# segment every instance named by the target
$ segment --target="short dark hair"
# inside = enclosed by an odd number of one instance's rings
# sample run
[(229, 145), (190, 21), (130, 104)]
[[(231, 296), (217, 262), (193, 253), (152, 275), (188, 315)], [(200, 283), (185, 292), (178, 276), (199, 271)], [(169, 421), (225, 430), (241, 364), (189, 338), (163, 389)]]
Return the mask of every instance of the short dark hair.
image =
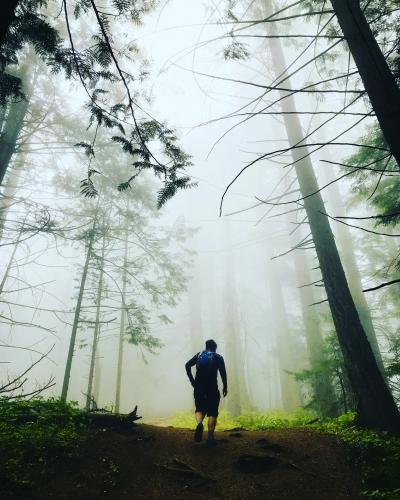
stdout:
[(207, 350), (210, 350), (215, 352), (217, 348), (217, 343), (212, 339), (210, 339), (206, 341), (205, 346)]

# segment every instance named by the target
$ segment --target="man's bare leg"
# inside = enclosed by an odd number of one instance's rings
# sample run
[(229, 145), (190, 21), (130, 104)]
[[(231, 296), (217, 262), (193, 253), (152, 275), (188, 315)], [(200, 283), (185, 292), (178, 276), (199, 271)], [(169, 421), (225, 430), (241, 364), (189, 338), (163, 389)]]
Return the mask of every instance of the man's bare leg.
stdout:
[(214, 442), (214, 433), (217, 422), (217, 417), (211, 416), (209, 416), (208, 419), (208, 436), (207, 441), (210, 442)]
[(197, 425), (195, 432), (194, 438), (196, 442), (201, 442), (202, 438), (203, 430), (203, 421), (206, 415), (202, 412), (195, 412), (195, 416)]
[(205, 414), (202, 412), (198, 412), (200, 411), (196, 412), (195, 411), (195, 416), (197, 424), (202, 423), (205, 417)]

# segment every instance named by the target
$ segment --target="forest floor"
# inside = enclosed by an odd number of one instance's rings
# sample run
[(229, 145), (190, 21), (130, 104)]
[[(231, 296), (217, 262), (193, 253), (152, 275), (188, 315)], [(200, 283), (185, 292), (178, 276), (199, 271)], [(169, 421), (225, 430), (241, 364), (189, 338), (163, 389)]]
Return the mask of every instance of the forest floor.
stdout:
[(267, 431), (246, 431), (239, 429), (217, 433), (218, 446), (208, 449), (204, 442), (195, 444), (193, 430), (138, 424), (131, 431), (121, 432), (110, 430), (93, 432), (80, 448), (78, 455), (70, 459), (55, 459), (50, 470), (46, 469), (46, 475), (38, 479), (29, 493), (19, 497), (13, 495), (1, 499), (22, 498), (32, 500), (57, 499), (92, 500), (104, 498), (113, 499), (199, 499), (203, 498), (319, 500), (360, 498), (361, 484), (360, 475), (351, 464), (348, 448), (334, 437), (303, 429), (283, 429)]

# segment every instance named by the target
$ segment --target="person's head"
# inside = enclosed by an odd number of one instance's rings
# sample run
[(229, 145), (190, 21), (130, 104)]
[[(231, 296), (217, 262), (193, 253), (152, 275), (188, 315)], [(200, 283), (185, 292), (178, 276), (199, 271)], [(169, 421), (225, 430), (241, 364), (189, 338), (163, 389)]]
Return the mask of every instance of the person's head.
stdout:
[(212, 339), (208, 339), (205, 344), (206, 350), (210, 351), (215, 352), (217, 348), (217, 343)]

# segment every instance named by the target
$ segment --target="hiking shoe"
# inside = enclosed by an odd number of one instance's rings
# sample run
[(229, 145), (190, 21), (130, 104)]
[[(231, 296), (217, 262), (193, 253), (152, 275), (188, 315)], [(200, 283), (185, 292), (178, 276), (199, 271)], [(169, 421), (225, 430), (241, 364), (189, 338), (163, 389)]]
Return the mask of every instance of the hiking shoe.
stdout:
[(195, 432), (194, 439), (196, 442), (201, 442), (202, 440), (203, 431), (204, 427), (202, 423), (199, 423), (196, 428)]
[(206, 442), (206, 446), (209, 448), (213, 448), (213, 447), (217, 446), (218, 443), (217, 442), (215, 439), (208, 439)]

